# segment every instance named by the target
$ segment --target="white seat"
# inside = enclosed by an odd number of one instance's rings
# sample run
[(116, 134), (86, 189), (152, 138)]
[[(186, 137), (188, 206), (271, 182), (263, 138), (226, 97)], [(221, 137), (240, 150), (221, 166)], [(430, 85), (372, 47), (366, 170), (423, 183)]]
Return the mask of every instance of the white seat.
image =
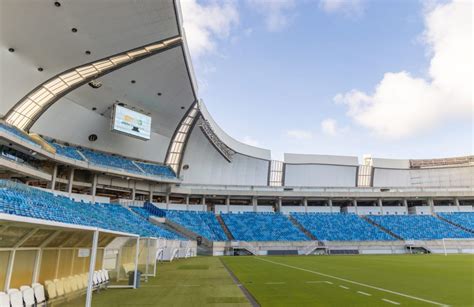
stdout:
[(99, 276), (98, 275), (96, 270), (93, 274), (93, 285), (96, 286), (100, 284)]
[(83, 286), (83, 288), (87, 288), (88, 282), (88, 275), (89, 274), (85, 273), (81, 275), (82, 282)]
[(69, 278), (68, 278), (62, 277), (64, 278), (61, 278), (62, 283), (63, 281), (64, 289), (64, 293), (66, 294), (70, 294), (68, 293), (72, 292), (72, 286), (70, 282)]
[(32, 286), (33, 290), (34, 290), (34, 294), (36, 301), (37, 305), (45, 304), (46, 300), (44, 286), (38, 283), (34, 283)]
[(106, 283), (108, 282), (108, 278), (106, 274), (106, 270), (101, 270), (99, 271), (102, 278), (102, 280), (105, 284)]
[(56, 279), (54, 281), (56, 289), (56, 292), (57, 296), (63, 296), (65, 293), (64, 288), (64, 284), (62, 280)]
[(33, 288), (29, 287), (24, 287), (22, 291), (21, 291), (25, 307), (34, 307), (35, 305), (35, 294)]
[(104, 269), (103, 271), (104, 271), (106, 278), (107, 282), (110, 281), (110, 278), (108, 270)]
[(10, 307), (10, 300), (9, 295), (4, 292), (0, 292), (0, 307)]
[(20, 287), (19, 290), (22, 291), (28, 288), (30, 288), (30, 286), (26, 285), (24, 285)]
[(9, 289), (8, 292), (10, 299), (10, 303), (11, 307), (23, 307), (23, 297), (21, 292), (17, 289)]
[(75, 277), (73, 276), (71, 276), (67, 278), (69, 284), (71, 289), (71, 292), (77, 291), (78, 290)]
[(58, 296), (57, 291), (57, 285), (55, 282), (48, 280), (45, 281), (45, 286), (47, 294), (49, 299), (53, 299)]

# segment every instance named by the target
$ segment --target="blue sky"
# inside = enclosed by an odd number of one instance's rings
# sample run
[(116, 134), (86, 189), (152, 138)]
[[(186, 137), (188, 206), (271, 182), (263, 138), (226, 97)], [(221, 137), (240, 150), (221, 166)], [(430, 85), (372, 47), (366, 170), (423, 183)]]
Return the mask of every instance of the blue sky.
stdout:
[[(185, 27), (200, 89), (199, 94), (215, 119), (226, 132), (238, 140), (272, 150), (274, 158), (281, 159), (284, 152), (349, 155), (371, 154), (375, 157), (400, 158), (425, 158), (467, 155), (473, 152), (472, 95), (472, 45), (472, 8), (468, 1), (368, 1), (361, 0), (279, 1), (251, 0), (235, 2), (182, 0)], [(463, 42), (463, 36), (469, 35), (467, 42)]]

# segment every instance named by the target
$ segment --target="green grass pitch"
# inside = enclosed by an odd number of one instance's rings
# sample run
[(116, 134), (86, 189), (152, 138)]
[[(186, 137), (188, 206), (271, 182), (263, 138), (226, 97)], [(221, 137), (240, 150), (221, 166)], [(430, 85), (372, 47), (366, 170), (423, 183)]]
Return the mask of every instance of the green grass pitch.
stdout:
[[(474, 255), (389, 255), (385, 256), (363, 255), (353, 256), (301, 256), (237, 257), (199, 257), (176, 260), (170, 263), (158, 263), (157, 277), (151, 278), (137, 290), (125, 289), (110, 289), (93, 294), (93, 307), (150, 306), (252, 306), (233, 280), (223, 264), (227, 266), (261, 306), (436, 306), (440, 305), (461, 306), (474, 306)], [(75, 307), (84, 306), (84, 296), (62, 305)]]
[(437, 306), (441, 305), (460, 306), (474, 306), (474, 255), (393, 255), (382, 256), (362, 255), (360, 256), (331, 256), (239, 257), (224, 257), (224, 261), (242, 283), (262, 306)]

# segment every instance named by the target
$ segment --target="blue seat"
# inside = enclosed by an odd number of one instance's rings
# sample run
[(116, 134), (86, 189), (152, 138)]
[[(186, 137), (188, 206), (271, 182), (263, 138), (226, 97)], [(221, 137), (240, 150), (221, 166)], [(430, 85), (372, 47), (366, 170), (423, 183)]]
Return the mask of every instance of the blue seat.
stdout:
[(438, 213), (439, 216), (455, 224), (470, 230), (474, 232), (474, 212), (455, 212), (453, 213)]
[(306, 229), (315, 236), (318, 240), (337, 241), (383, 241), (394, 240), (396, 239), (354, 214), (336, 213), (292, 213), (291, 215)]
[(286, 216), (278, 213), (248, 213), (234, 214), (229, 213), (221, 215), (230, 232), (236, 240), (247, 241), (305, 241), (310, 239), (308, 237), (291, 223)]
[(169, 166), (154, 164), (142, 162), (134, 162), (146, 173), (152, 175), (165, 177), (172, 178), (176, 178), (176, 174), (174, 172)]
[(49, 142), (56, 150), (56, 154), (64, 156), (73, 159), (81, 161), (84, 161), (83, 157), (81, 156), (75, 147), (58, 144), (54, 142)]
[(0, 130), (2, 130), (14, 136), (19, 138), (24, 141), (32, 145), (40, 147), (40, 145), (32, 140), (30, 136), (24, 132), (14, 126), (10, 125), (6, 123), (0, 123)]
[(165, 229), (146, 221), (126, 208), (116, 204), (98, 203), (93, 204), (81, 202), (76, 202), (64, 196), (56, 196), (52, 193), (20, 184), (5, 180), (0, 180), (0, 212), (3, 213), (40, 219), (86, 226), (97, 227), (110, 230), (136, 234), (146, 237), (161, 237), (169, 239), (183, 239), (180, 235)]
[(385, 215), (383, 216), (368, 216), (372, 221), (387, 229), (397, 235), (406, 240), (432, 240), (446, 238), (470, 238), (474, 237), (474, 234), (465, 231), (457, 227), (430, 215), (406, 215), (402, 216), (396, 215)]

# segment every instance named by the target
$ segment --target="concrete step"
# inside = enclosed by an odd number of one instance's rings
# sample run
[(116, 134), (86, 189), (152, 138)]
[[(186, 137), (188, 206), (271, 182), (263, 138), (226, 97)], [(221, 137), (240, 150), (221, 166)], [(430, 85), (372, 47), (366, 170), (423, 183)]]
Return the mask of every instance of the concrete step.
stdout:
[(305, 234), (306, 236), (312, 240), (318, 240), (314, 235), (300, 224), (295, 218), (290, 215), (289, 214), (289, 219), (291, 223)]

